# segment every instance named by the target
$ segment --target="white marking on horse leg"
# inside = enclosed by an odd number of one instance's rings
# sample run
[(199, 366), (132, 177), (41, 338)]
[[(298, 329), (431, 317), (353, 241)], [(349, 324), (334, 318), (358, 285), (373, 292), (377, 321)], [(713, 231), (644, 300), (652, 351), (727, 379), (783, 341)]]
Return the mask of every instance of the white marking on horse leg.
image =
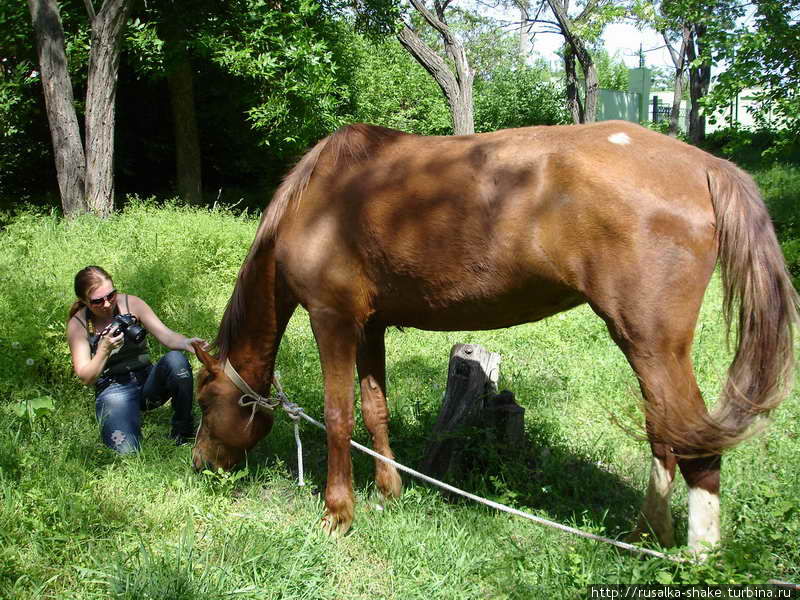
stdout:
[(627, 134), (623, 132), (619, 132), (611, 135), (608, 137), (608, 141), (615, 144), (624, 145), (630, 144), (632, 140)]
[(688, 543), (690, 550), (704, 556), (703, 550), (708, 550), (710, 546), (716, 546), (720, 539), (720, 502), (719, 495), (697, 487), (688, 489), (688, 502), (689, 520)]
[(649, 526), (656, 535), (662, 545), (668, 547), (674, 545), (674, 532), (671, 512), (669, 504), (674, 485), (674, 471), (670, 472), (659, 458), (653, 457), (649, 482), (647, 492), (642, 510), (642, 518), (637, 529), (645, 529)]

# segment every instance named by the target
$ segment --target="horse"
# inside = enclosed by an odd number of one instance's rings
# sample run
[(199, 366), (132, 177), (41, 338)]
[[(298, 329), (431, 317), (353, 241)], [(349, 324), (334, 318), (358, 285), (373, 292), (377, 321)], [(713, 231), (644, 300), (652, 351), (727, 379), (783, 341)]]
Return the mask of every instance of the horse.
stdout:
[[(652, 452), (650, 479), (633, 537), (651, 529), (663, 546), (675, 545), (669, 502), (678, 468), (688, 486), (688, 546), (697, 552), (720, 541), (720, 473), (722, 453), (749, 435), (789, 393), (794, 363), (793, 330), (798, 314), (798, 301), (769, 216), (754, 181), (736, 166), (680, 141), (627, 122), (609, 121), (585, 125), (539, 126), (463, 136), (419, 136), (365, 124), (347, 125), (316, 144), (290, 171), (267, 206), (224, 313), (216, 340), (217, 357), (196, 346), (201, 364), (197, 396), (203, 415), (193, 451), (193, 466), (232, 469), (271, 428), (274, 415), (241, 406), (242, 396), (269, 395), (278, 347), (290, 317), (299, 304), (308, 312), (322, 367), (328, 455), (323, 528), (331, 534), (345, 534), (355, 517), (349, 444), (354, 424), (354, 368), (359, 375), (362, 416), (376, 452), (394, 458), (389, 442), (384, 333), (389, 326), (445, 331), (497, 329), (540, 320), (585, 303), (600, 317), (637, 376), (645, 407), (643, 428)], [(734, 331), (736, 351), (719, 399), (711, 411), (706, 408), (693, 372), (690, 350), (702, 300), (718, 261), (721, 267), (726, 324)], [(403, 484), (395, 468), (376, 459), (376, 486), (386, 499), (400, 496)]]

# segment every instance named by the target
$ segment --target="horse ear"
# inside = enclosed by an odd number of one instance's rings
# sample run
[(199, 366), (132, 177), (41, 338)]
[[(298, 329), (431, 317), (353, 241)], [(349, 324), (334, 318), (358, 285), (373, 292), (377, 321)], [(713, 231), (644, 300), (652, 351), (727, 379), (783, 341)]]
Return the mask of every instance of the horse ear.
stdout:
[(195, 341), (191, 344), (193, 347), (196, 355), (198, 359), (208, 371), (210, 373), (216, 376), (221, 370), (220, 363), (204, 349), (204, 343)]

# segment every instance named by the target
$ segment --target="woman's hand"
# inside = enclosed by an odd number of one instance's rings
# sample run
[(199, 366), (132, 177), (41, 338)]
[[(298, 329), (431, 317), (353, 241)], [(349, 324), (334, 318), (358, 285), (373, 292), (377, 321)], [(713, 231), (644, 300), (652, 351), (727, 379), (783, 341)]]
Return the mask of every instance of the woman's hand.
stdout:
[(107, 357), (109, 356), (119, 349), (124, 344), (124, 334), (118, 327), (110, 331), (108, 328), (101, 333), (98, 346), (98, 353), (102, 353)]
[(190, 352), (194, 354), (195, 352), (194, 348), (192, 345), (193, 342), (197, 342), (201, 344), (201, 347), (205, 350), (211, 349), (207, 341), (201, 338), (194, 337), (192, 338), (186, 338), (184, 350)]

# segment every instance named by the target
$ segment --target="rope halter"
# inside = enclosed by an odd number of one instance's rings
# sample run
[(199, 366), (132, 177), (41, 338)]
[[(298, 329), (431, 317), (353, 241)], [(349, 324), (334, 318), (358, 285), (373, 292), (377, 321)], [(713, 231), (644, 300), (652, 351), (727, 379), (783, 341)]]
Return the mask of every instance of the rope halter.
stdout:
[(242, 394), (238, 400), (238, 406), (245, 408), (251, 407), (251, 414), (246, 427), (251, 425), (257, 409), (272, 415), (276, 407), (282, 407), (294, 423), (294, 432), (298, 457), (298, 470), (299, 486), (304, 486), (302, 450), (302, 445), (299, 434), (299, 422), (303, 409), (296, 404), (289, 401), (283, 390), (277, 372), (272, 379), (276, 390), (276, 397), (266, 397), (259, 394), (252, 389), (237, 372), (227, 358), (224, 365), (224, 372)]

